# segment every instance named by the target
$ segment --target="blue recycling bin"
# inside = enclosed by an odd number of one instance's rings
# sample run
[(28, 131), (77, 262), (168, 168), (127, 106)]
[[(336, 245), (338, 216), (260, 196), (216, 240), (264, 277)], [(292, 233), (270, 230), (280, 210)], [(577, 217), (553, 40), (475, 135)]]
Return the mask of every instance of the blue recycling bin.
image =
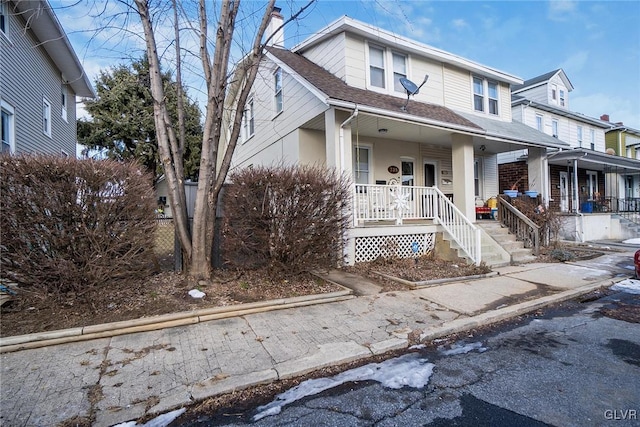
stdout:
[(583, 202), (581, 206), (581, 212), (584, 213), (592, 213), (593, 211), (593, 202), (591, 201), (585, 201), (587, 202)]

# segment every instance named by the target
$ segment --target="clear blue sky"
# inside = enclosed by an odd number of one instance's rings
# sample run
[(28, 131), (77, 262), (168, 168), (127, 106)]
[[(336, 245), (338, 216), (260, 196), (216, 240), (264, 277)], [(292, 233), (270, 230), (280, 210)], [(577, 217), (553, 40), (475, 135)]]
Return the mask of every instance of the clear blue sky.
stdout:
[[(291, 47), (342, 15), (346, 15), (517, 76), (525, 80), (558, 68), (563, 68), (575, 88), (569, 95), (569, 109), (597, 118), (606, 113), (613, 120), (640, 130), (640, 1), (423, 1), (319, 0), (299, 20), (285, 29), (286, 47)], [(50, 1), (93, 82), (98, 71), (141, 56), (141, 41), (135, 37), (126, 39), (116, 25), (96, 35), (94, 30), (105, 23), (89, 16), (96, 13), (86, 2)], [(306, 2), (287, 0), (277, 2), (286, 18)], [(256, 8), (263, 4), (253, 0), (244, 0), (246, 6)], [(129, 23), (135, 34), (137, 17), (129, 16)], [(250, 22), (252, 15), (246, 13), (240, 22)]]

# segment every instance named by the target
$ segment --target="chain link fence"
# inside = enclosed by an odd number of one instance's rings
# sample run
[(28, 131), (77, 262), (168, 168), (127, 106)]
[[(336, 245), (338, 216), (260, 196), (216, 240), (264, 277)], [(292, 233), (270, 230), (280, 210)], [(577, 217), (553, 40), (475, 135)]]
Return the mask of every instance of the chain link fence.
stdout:
[(157, 218), (158, 225), (155, 232), (154, 247), (154, 251), (156, 256), (156, 260), (158, 268), (163, 271), (170, 271), (174, 270), (175, 260), (175, 232), (174, 223), (172, 218)]

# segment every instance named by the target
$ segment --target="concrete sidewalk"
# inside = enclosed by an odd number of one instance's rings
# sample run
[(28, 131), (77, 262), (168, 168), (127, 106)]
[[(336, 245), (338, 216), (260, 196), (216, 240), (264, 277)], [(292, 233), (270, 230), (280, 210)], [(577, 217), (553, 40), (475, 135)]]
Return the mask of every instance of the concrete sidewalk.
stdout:
[(366, 294), (343, 301), (263, 312), (146, 332), (142, 332), (1, 354), (1, 407), (0, 424), (8, 426), (54, 426), (66, 420), (94, 419), (93, 426), (109, 426), (151, 414), (161, 413), (205, 398), (280, 379), (295, 377), (325, 366), (343, 363), (410, 346), (409, 337), (419, 337), (424, 341), (499, 321), (560, 301), (572, 298), (625, 278), (617, 266), (628, 254), (612, 254), (598, 261), (568, 264), (530, 264), (497, 268), (499, 275), (477, 280), (456, 282), (409, 291)]

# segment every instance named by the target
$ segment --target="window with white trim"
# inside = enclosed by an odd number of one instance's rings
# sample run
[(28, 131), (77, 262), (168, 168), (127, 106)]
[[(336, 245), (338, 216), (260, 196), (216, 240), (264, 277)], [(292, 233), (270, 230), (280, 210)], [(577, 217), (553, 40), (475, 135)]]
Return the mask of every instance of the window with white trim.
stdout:
[(371, 147), (363, 146), (353, 146), (353, 162), (354, 182), (357, 184), (369, 184), (370, 175), (371, 157)]
[(369, 45), (369, 69), (370, 85), (375, 87), (384, 88), (386, 87), (385, 82), (386, 81), (385, 74), (385, 49), (376, 46)]
[(497, 82), (489, 81), (480, 77), (474, 76), (473, 79), (473, 98), (474, 110), (480, 112), (488, 111), (491, 115), (499, 115), (499, 101), (498, 99), (499, 87)]
[(538, 131), (543, 131), (543, 116), (541, 115), (536, 115), (536, 127)]
[(66, 123), (67, 121), (68, 98), (68, 94), (67, 85), (63, 84), (61, 88), (61, 117)]
[(551, 100), (555, 103), (557, 103), (557, 90), (558, 92), (557, 86), (556, 84), (552, 84), (551, 87)]
[(8, 32), (8, 2), (7, 2), (3, 0), (1, 1), (0, 2), (0, 33), (4, 34), (6, 36)]
[(50, 102), (43, 98), (42, 111), (42, 117), (43, 133), (51, 138), (51, 106)]
[(0, 131), (2, 147), (0, 152), (15, 153), (15, 120), (14, 109), (8, 104), (4, 102), (1, 102), (0, 107)]
[(400, 84), (400, 78), (407, 78), (407, 59), (406, 55), (401, 54), (393, 52), (392, 55), (394, 88), (394, 91), (404, 93), (405, 91), (404, 87)]
[(559, 137), (558, 132), (558, 120), (554, 119), (552, 121), (552, 136), (556, 138), (558, 138)]
[(282, 75), (282, 69), (278, 68), (274, 74), (274, 91), (275, 111), (277, 115), (283, 111), (283, 98)]
[(595, 150), (595, 130), (591, 129), (590, 132), (590, 137), (591, 141), (590, 146), (591, 150)]
[(560, 106), (565, 106), (565, 91), (561, 89), (559, 91), (559, 96)]
[(578, 145), (581, 149), (583, 145), (583, 130), (582, 126), (577, 126), (577, 137)]
[(243, 142), (247, 141), (250, 138), (254, 135), (254, 101), (252, 97), (246, 103), (244, 112), (243, 117)]

